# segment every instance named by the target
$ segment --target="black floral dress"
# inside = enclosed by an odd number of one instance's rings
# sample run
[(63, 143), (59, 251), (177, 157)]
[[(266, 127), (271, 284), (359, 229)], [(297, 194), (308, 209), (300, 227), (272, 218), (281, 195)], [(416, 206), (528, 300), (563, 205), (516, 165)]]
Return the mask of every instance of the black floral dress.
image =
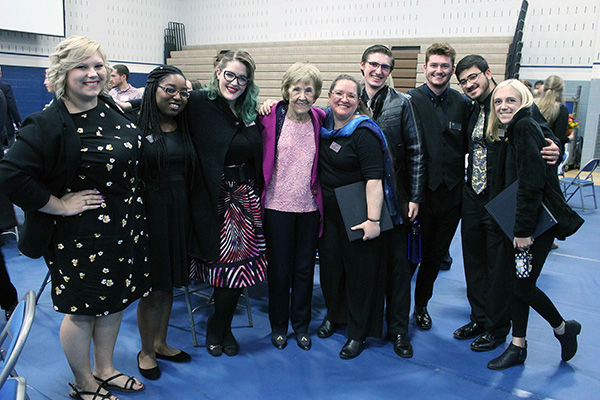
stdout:
[(98, 106), (86, 112), (72, 115), (81, 143), (81, 161), (76, 178), (72, 181), (67, 190), (73, 192), (88, 189), (96, 189), (106, 198), (100, 208), (69, 217), (58, 217), (52, 244), (53, 253), (47, 259), (52, 277), (52, 297), (55, 310), (63, 313), (101, 316), (121, 311), (138, 298), (149, 294), (151, 283), (146, 251), (147, 238), (143, 205), (137, 175), (141, 142), (141, 132), (133, 124), (100, 101)]

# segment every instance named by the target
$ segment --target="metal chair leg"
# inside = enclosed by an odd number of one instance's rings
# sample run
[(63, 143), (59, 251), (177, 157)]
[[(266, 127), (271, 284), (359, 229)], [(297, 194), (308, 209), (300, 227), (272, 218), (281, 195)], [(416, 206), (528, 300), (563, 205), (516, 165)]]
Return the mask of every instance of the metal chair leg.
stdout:
[(195, 321), (193, 316), (193, 312), (191, 304), (191, 300), (188, 286), (184, 286), (183, 288), (186, 305), (189, 318), (192, 337), (193, 346), (197, 347), (199, 345), (197, 341), (195, 326)]
[(244, 299), (245, 297), (246, 308), (248, 319), (248, 323), (250, 327), (253, 327), (253, 319), (252, 315), (250, 302), (249, 300), (248, 289), (246, 288), (244, 288), (243, 293)]
[(36, 298), (36, 305), (37, 305), (42, 294), (44, 290), (47, 285), (51, 280), (50, 276), (50, 272), (49, 269), (37, 293)]

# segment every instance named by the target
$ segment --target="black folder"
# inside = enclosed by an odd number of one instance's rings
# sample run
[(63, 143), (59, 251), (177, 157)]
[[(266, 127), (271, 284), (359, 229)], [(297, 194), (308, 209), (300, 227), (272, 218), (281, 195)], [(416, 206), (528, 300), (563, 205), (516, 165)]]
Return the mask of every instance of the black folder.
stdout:
[[(511, 241), (514, 239), (514, 228), (517, 203), (518, 181), (515, 181), (485, 205), (486, 210), (491, 215)], [(534, 239), (552, 227), (557, 223), (556, 219), (551, 213), (543, 202), (539, 210), (536, 227), (532, 236)]]
[[(336, 198), (342, 217), (349, 241), (354, 241), (362, 238), (364, 234), (364, 230), (351, 230), (350, 228), (367, 220), (367, 210), (366, 193), (365, 188), (367, 183), (363, 181), (359, 181), (351, 184), (336, 188), (334, 190)], [(393, 224), (391, 218), (387, 205), (384, 198), (381, 212), (380, 221), (380, 228), (381, 232), (389, 230), (393, 228)]]

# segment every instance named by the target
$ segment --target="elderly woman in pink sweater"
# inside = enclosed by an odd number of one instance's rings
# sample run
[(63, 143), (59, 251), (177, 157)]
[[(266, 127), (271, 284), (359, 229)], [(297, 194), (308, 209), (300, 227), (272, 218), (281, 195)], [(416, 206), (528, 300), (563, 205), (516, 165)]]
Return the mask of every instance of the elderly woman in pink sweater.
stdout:
[(296, 63), (287, 70), (282, 79), (282, 92), (283, 100), (272, 106), (269, 114), (260, 119), (263, 142), (263, 171), (265, 188), (263, 194), (264, 216), (264, 229), (267, 247), (269, 298), (269, 316), (271, 327), (271, 341), (276, 348), (283, 349), (287, 344), (288, 322), (290, 318), (298, 346), (306, 351), (310, 349), (311, 341), (308, 329), (311, 317), (311, 304), (315, 256), (318, 238), (322, 228), (323, 208), (321, 190), (317, 175), (319, 132), (325, 112), (312, 106), (321, 93), (322, 81), (319, 70), (314, 66), (307, 63)]

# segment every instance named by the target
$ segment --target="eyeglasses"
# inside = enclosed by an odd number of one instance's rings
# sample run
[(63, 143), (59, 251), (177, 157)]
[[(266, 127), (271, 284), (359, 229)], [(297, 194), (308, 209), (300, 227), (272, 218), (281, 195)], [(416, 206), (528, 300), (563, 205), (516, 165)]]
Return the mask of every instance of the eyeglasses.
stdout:
[(392, 68), (392, 66), (387, 64), (381, 64), (377, 62), (372, 61), (368, 61), (367, 64), (368, 64), (374, 69), (376, 69), (380, 67), (383, 72), (390, 72)]
[(174, 88), (166, 86), (158, 85), (161, 89), (165, 91), (166, 94), (173, 97), (179, 94), (181, 98), (186, 99), (190, 98), (190, 92), (186, 89), (178, 90)]
[(459, 84), (462, 86), (464, 86), (468, 83), (472, 83), (477, 79), (479, 75), (483, 73), (483, 71), (478, 73), (473, 73), (469, 75), (465, 78), (461, 80), (459, 80)]
[(239, 85), (241, 86), (245, 86), (248, 84), (249, 80), (246, 76), (242, 75), (237, 75), (234, 73), (230, 71), (225, 70), (224, 72), (223, 70), (223, 76), (226, 81), (231, 83), (232, 82), (237, 79)]
[(358, 98), (357, 94), (353, 93), (348, 93), (340, 91), (335, 91), (331, 93), (335, 98), (340, 99), (342, 99), (345, 95), (348, 100), (353, 101), (357, 100)]

